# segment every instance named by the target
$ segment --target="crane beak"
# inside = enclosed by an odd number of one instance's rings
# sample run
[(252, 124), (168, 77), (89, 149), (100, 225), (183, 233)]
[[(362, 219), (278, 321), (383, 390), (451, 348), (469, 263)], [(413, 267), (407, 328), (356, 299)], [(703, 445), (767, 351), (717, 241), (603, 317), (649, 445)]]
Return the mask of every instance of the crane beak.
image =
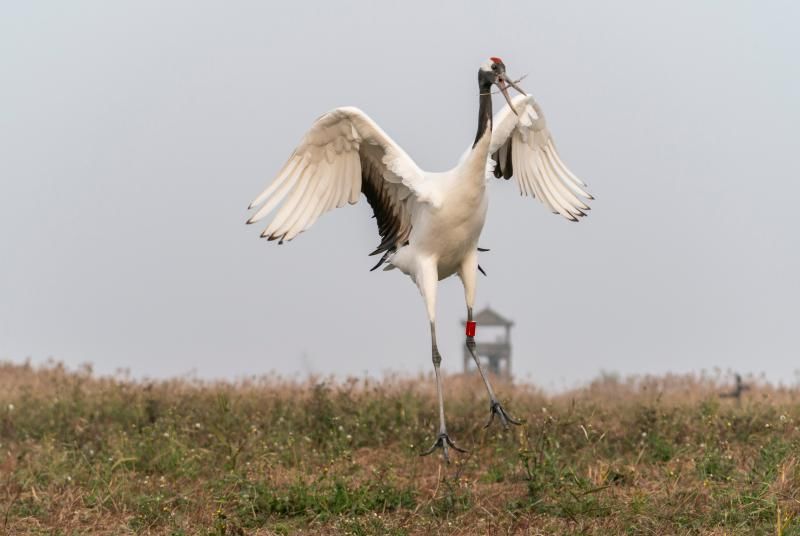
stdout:
[(527, 96), (527, 93), (518, 85), (513, 81), (505, 77), (504, 76), (504, 80), (512, 87), (521, 94)]
[(514, 106), (511, 100), (510, 96), (508, 92), (508, 83), (507, 79), (504, 74), (502, 77), (498, 77), (496, 84), (505, 98), (511, 109), (515, 115), (519, 115)]

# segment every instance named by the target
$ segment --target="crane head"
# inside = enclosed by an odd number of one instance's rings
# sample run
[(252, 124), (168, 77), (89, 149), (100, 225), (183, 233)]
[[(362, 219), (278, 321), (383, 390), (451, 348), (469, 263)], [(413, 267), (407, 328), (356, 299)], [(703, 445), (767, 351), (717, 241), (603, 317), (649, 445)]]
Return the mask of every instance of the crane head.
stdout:
[(517, 113), (511, 101), (508, 91), (508, 87), (512, 87), (522, 94), (526, 94), (516, 83), (507, 76), (504, 62), (498, 57), (491, 57), (481, 65), (478, 75), (481, 92), (488, 92), (493, 84), (499, 88), (514, 113)]

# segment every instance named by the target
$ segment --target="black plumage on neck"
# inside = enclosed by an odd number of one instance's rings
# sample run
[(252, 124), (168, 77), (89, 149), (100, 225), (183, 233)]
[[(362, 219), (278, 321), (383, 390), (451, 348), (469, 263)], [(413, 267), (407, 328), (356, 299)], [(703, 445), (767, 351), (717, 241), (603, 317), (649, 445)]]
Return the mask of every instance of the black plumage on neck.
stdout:
[(478, 126), (476, 136), (472, 147), (475, 147), (484, 134), (487, 128), (492, 129), (492, 100), (491, 95), (492, 83), (484, 80), (480, 80), (479, 85), (479, 101)]

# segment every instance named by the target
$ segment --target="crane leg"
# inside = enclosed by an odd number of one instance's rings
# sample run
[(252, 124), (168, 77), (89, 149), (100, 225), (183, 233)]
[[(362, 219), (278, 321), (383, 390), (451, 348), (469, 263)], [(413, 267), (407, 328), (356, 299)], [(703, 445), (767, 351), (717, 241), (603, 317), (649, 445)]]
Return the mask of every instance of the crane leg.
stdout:
[[(475, 343), (473, 337), (467, 336), (466, 345), (476, 365), (490, 397), (490, 416), (484, 428), (488, 428), (497, 414), (504, 428), (509, 428), (509, 424), (520, 425), (523, 423), (511, 417), (506, 411), (496, 397), (494, 393), (488, 378), (485, 374), (478, 358), (475, 352)], [(468, 308), (468, 321), (471, 321), (472, 315), (472, 307)]]
[(428, 455), (438, 448), (442, 448), (444, 460), (449, 463), (449, 457), (448, 448), (451, 447), (455, 450), (461, 452), (467, 452), (466, 450), (459, 447), (450, 439), (446, 429), (443, 396), (443, 388), (440, 370), (441, 356), (436, 345), (435, 330), (435, 324), (431, 321), (432, 351), (432, 357), (436, 379), (439, 411), (439, 429), (437, 438), (433, 445), (427, 450), (420, 454), (423, 456)]
[[(516, 425), (522, 424), (521, 422), (510, 417), (496, 397), (489, 381), (475, 352), (476, 346), (474, 336), (467, 334), (465, 344), (475, 363), (488, 392), (490, 400), (490, 416), (488, 421), (484, 428), (487, 428), (493, 421), (496, 414), (505, 428), (509, 428), (509, 423)], [(473, 322), (473, 308), (475, 293), (477, 274), (477, 253), (465, 259), (464, 264), (459, 272), (460, 277), (464, 286), (467, 309), (467, 322)]]
[(431, 269), (424, 270), (417, 279), (418, 285), (426, 303), (430, 324), (432, 351), (432, 359), (434, 367), (437, 389), (439, 412), (439, 427), (437, 439), (429, 449), (421, 453), (422, 457), (431, 454), (438, 448), (442, 448), (444, 460), (449, 464), (449, 447), (459, 452), (468, 452), (452, 442), (446, 430), (443, 394), (443, 387), (440, 369), (441, 359), (436, 340), (435, 321), (435, 312), (436, 290), (438, 278), (435, 265)]

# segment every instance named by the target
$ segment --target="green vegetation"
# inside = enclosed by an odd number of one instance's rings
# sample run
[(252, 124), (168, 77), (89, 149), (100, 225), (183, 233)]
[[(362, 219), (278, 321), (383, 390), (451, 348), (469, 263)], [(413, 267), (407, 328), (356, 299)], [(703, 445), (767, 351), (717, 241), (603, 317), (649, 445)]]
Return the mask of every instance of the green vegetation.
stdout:
[(295, 382), (270, 377), (235, 383), (206, 383), (190, 380), (148, 382), (94, 377), (89, 369), (71, 373), (56, 365), (38, 369), (25, 365), (0, 364), (0, 533), (17, 534), (398, 534), (755, 534), (800, 535), (800, 390), (755, 385), (740, 403), (716, 396), (722, 388), (716, 378), (690, 377), (633, 378), (625, 382), (609, 375), (580, 390), (549, 398), (529, 387), (500, 384), (496, 387), (510, 412), (527, 423), (506, 432), (498, 426), (482, 430), (489, 411), (479, 378), (452, 376), (445, 381), (450, 435), (472, 451), (446, 466), (438, 456), (419, 457), (418, 453), (433, 442), (436, 414), (431, 378)]

